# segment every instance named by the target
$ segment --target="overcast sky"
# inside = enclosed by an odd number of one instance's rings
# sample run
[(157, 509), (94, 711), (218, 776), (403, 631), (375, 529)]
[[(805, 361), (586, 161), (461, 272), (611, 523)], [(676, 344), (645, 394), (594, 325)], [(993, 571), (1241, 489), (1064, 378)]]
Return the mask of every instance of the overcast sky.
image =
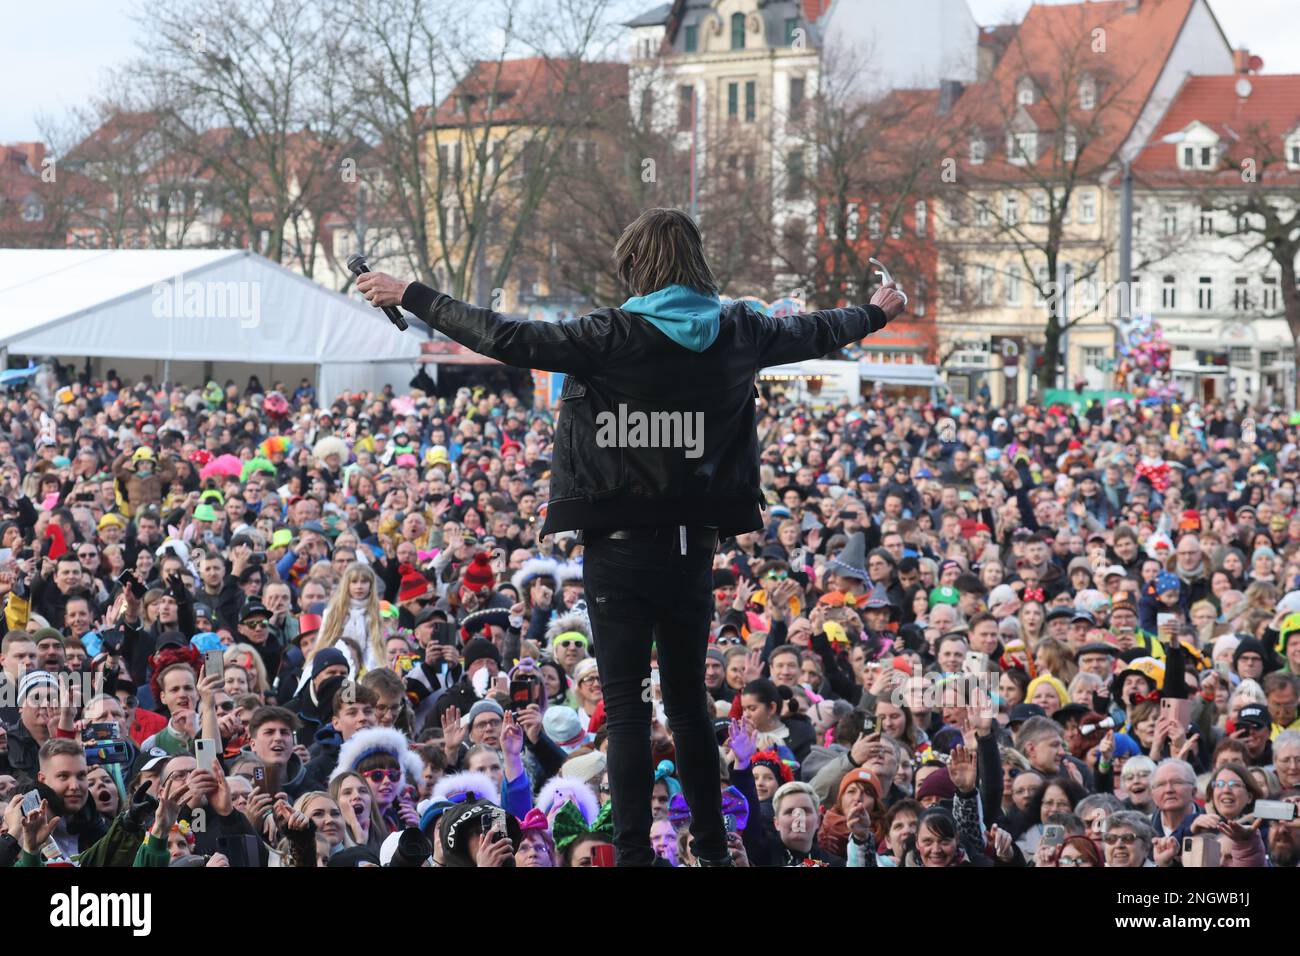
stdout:
[[(39, 139), (38, 116), (44, 112), (57, 120), (95, 90), (105, 68), (124, 61), (136, 53), (137, 25), (127, 16), (135, 0), (38, 0), (4, 4), (5, 55), (0, 58), (0, 87), (11, 91), (0, 100), (0, 143)], [(1210, 0), (1232, 45), (1247, 46), (1264, 58), (1267, 72), (1300, 72), (1300, 18), (1296, 0)], [(1030, 0), (967, 0), (979, 24), (1016, 21), (1030, 5)], [(654, 0), (639, 4), (629, 0), (618, 5), (620, 14), (629, 7), (653, 7)], [(856, 0), (868, 6), (873, 2), (902, 2), (906, 0)]]

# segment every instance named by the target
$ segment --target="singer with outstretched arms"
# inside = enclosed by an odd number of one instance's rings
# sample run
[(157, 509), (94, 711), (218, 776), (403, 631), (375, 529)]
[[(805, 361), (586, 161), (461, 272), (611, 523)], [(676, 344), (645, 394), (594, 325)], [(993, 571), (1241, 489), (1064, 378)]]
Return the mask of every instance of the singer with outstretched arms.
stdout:
[(400, 305), (433, 328), (476, 352), (513, 366), (565, 373), (554, 443), (549, 503), (540, 535), (566, 530), (582, 530), (584, 584), (607, 715), (609, 775), (618, 866), (653, 864), (650, 838), (652, 781), (649, 676), (652, 641), (656, 648), (663, 704), (673, 736), (680, 780), (690, 809), (694, 856), (704, 865), (731, 864), (721, 808), (716, 738), (703, 680), (712, 609), (712, 563), (719, 539), (762, 528), (755, 399), (757, 373), (765, 367), (818, 358), (881, 329), (904, 310), (905, 297), (889, 282), (867, 304), (781, 317), (767, 316), (738, 301), (721, 306), (696, 224), (680, 210), (651, 209), (627, 227), (614, 248), (617, 271), (632, 296), (621, 306), (554, 323), (513, 318), (461, 302), (418, 282), (406, 282), (381, 273), (360, 274), (356, 286), (375, 307)]

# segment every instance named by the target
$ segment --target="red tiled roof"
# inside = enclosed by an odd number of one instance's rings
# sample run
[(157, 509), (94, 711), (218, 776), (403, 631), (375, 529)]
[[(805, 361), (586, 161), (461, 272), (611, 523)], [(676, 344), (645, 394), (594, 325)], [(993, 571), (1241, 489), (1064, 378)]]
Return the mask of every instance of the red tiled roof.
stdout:
[[(982, 130), (991, 150), (981, 173), (986, 176), (1017, 175), (1016, 168), (1002, 165), (1007, 120), (1014, 115), (1017, 82), (1028, 74), (1040, 84), (1040, 97), (1030, 113), (1043, 129), (1053, 129), (1059, 125), (1055, 114), (1049, 123), (1042, 118), (1042, 108), (1054, 114), (1065, 111), (1071, 126), (1084, 131), (1096, 122), (1098, 128), (1081, 137), (1081, 167), (1096, 170), (1108, 163), (1128, 136), (1152, 92), (1196, 0), (1144, 0), (1135, 11), (1128, 10), (1128, 0), (1032, 6), (988, 81), (970, 86), (958, 104), (956, 115), (970, 130)], [(1075, 84), (1086, 72), (1098, 82), (1098, 110), (1085, 112), (1078, 109), (1077, 89), (1068, 91), (1054, 88), (1066, 79)], [(1104, 30), (1105, 52), (1093, 52), (1094, 30)], [(1039, 165), (1051, 162), (1050, 144), (1043, 145)], [(1066, 112), (1061, 105), (1067, 94), (1071, 105)], [(1043, 108), (1044, 99), (1054, 105)]]
[[(1149, 140), (1156, 144), (1142, 152), (1134, 161), (1134, 171), (1147, 174), (1177, 171), (1179, 145), (1160, 143), (1163, 136), (1182, 131), (1197, 120), (1215, 131), (1228, 147), (1227, 164), (1233, 167), (1227, 175), (1238, 178), (1240, 161), (1248, 157), (1267, 163), (1268, 155), (1281, 156), (1284, 138), (1300, 126), (1300, 75), (1239, 75), (1189, 76)], [(1242, 98), (1236, 86), (1243, 81), (1250, 83), (1250, 95)], [(1261, 157), (1260, 145), (1271, 145), (1270, 152)]]
[[(483, 61), (437, 106), (437, 122), (440, 127), (453, 127), (490, 120), (495, 123), (542, 122), (548, 119), (570, 119), (575, 99), (585, 112), (627, 100), (627, 64), (613, 62), (586, 62), (535, 57), (496, 61)], [(497, 105), (489, 111), (487, 103), (489, 93), (495, 95)], [(471, 97), (467, 111), (460, 98), (467, 95)], [(570, 102), (564, 102), (566, 89), (570, 95)]]

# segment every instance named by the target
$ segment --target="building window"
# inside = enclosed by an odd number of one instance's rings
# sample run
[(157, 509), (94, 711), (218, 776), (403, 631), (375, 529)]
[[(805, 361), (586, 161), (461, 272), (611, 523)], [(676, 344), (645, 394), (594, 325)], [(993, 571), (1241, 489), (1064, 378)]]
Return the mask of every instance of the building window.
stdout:
[(1079, 91), (1079, 106), (1081, 110), (1088, 111), (1095, 109), (1096, 105), (1096, 84), (1094, 79), (1090, 76), (1086, 76), (1081, 79)]
[(1037, 132), (1025, 132), (1023, 133), (1009, 133), (1007, 146), (1008, 162), (1019, 165), (1037, 161)]
[(805, 89), (805, 81), (803, 77), (791, 77), (789, 81), (789, 105), (788, 114), (791, 120), (797, 120), (802, 118), (803, 112)]
[(1300, 140), (1291, 144), (1288, 149), (1289, 163), (1292, 167), (1300, 167)]
[(739, 50), (745, 48), (745, 24), (746, 18), (744, 13), (737, 12), (732, 14), (730, 23), (731, 25), (731, 50)]
[(971, 140), (969, 151), (969, 160), (972, 165), (980, 165), (984, 163), (986, 152), (986, 146), (983, 139), (977, 138)]
[(1142, 281), (1140, 276), (1134, 275), (1132, 278), (1132, 283), (1129, 291), (1130, 305), (1129, 315), (1133, 314), (1140, 311), (1144, 308), (1144, 298)]
[(1014, 226), (1018, 225), (1018, 200), (1016, 196), (1007, 194), (1004, 198), (1004, 206), (1003, 217), (1005, 226)]
[(924, 316), (926, 312), (927, 284), (924, 279), (918, 279), (916, 289), (916, 293), (914, 298), (910, 305), (913, 315), (918, 316)]
[(1203, 311), (1211, 311), (1213, 308), (1213, 278), (1208, 276), (1202, 276), (1198, 278), (1198, 308)]
[(678, 130), (690, 130), (694, 127), (695, 111), (695, 88), (690, 85), (680, 85), (678, 89)]
[(689, 53), (694, 53), (698, 51), (698, 25), (691, 24), (684, 27), (684, 52)]
[[(643, 129), (650, 130), (653, 125), (654, 103), (654, 86), (648, 86), (642, 91), (641, 104), (641, 122)], [(499, 172), (501, 156), (501, 141), (497, 140), (493, 145), (493, 152), (494, 172)]]
[(1064, 140), (1063, 153), (1063, 161), (1068, 164), (1072, 164), (1077, 160), (1078, 154), (1078, 141), (1077, 136), (1073, 133), (1067, 133)]
[(1037, 192), (1032, 196), (1031, 209), (1031, 222), (1037, 224), (1043, 224), (1048, 222), (1048, 207), (1046, 194), (1042, 192)]
[(1245, 312), (1250, 310), (1249, 278), (1245, 276), (1238, 276), (1234, 278), (1233, 305), (1234, 311), (1241, 312)]
[(1252, 348), (1248, 347), (1231, 347), (1229, 351), (1229, 361), (1231, 366), (1249, 368), (1254, 366), (1254, 352)]
[(1176, 234), (1178, 229), (1178, 210), (1176, 206), (1170, 205), (1163, 207), (1162, 222), (1163, 232), (1165, 236), (1172, 236)]
[(880, 205), (877, 201), (870, 204), (868, 223), (868, 231), (871, 239), (878, 239), (881, 235), (881, 216)]
[(1277, 351), (1261, 351), (1260, 356), (1260, 366), (1266, 368), (1278, 363), (1279, 355)]
[(739, 83), (735, 82), (730, 82), (727, 86), (727, 113), (729, 122), (734, 122), (738, 119), (739, 111)]
[(914, 211), (915, 227), (915, 234), (919, 237), (925, 237), (927, 230), (927, 205), (925, 200), (920, 200), (915, 203)]
[(960, 266), (954, 266), (950, 275), (951, 298), (954, 303), (959, 303), (963, 300), (964, 292), (964, 268)]
[(1021, 274), (1018, 266), (1013, 266), (1008, 269), (1005, 279), (1005, 300), (1007, 306), (1021, 306)]
[(1034, 105), (1035, 100), (1035, 91), (1033, 81), (1027, 77), (1020, 80), (1017, 86), (1017, 104), (1024, 106)]
[(1202, 207), (1200, 211), (1199, 220), (1199, 235), (1211, 235), (1214, 231), (1214, 209)]
[(795, 32), (798, 28), (798, 17), (787, 17), (784, 21), (784, 42), (785, 46), (793, 46), (795, 42)]
[(1102, 346), (1084, 346), (1082, 349), (1082, 360), (1085, 368), (1091, 368), (1099, 370), (1104, 370), (1106, 363), (1106, 348)]
[(1081, 223), (1090, 224), (1095, 223), (1097, 218), (1097, 194), (1092, 190), (1085, 190), (1079, 194), (1079, 218)]
[(976, 214), (975, 221), (977, 226), (985, 226), (989, 225), (991, 218), (991, 212), (988, 200), (981, 198), (976, 202)]
[(1263, 280), (1262, 307), (1266, 312), (1276, 312), (1279, 308), (1280, 291), (1278, 278), (1273, 276), (1266, 276)]
[(993, 289), (994, 283), (994, 269), (990, 266), (980, 266), (978, 272), (978, 284), (977, 301), (979, 305), (988, 306), (993, 304), (994, 293)]
[(747, 81), (745, 84), (745, 122), (753, 122), (756, 117), (756, 81)]
[(787, 159), (787, 175), (786, 198), (799, 198), (803, 195), (805, 183), (804, 178), (804, 157), (802, 151), (797, 149), (789, 152)]
[(850, 242), (856, 242), (859, 236), (860, 222), (860, 215), (859, 211), (860, 207), (858, 203), (848, 203), (846, 207), (845, 216), (845, 239)]
[(1175, 309), (1177, 300), (1176, 291), (1176, 278), (1170, 274), (1163, 277), (1162, 286), (1162, 298), (1161, 300), (1162, 308), (1169, 310)]

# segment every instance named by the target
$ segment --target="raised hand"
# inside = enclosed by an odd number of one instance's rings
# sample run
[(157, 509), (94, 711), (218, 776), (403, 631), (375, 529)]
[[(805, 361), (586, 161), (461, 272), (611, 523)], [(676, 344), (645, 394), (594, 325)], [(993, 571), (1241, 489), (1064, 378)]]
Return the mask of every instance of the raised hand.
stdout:
[(442, 715), (441, 722), (443, 733), (443, 743), (444, 751), (448, 757), (453, 759), (457, 756), (459, 748), (466, 735), (466, 729), (461, 724), (461, 715), (457, 707), (451, 705)]
[(748, 767), (757, 748), (757, 732), (751, 719), (744, 715), (741, 719), (731, 719), (728, 740), (728, 747), (735, 758), (735, 766), (739, 771)]
[(963, 746), (955, 746), (952, 751), (948, 767), (949, 777), (959, 793), (970, 793), (976, 789), (977, 777), (977, 768), (975, 754)]
[(1179, 840), (1174, 836), (1156, 837), (1152, 844), (1153, 859), (1157, 866), (1166, 867), (1171, 865), (1179, 856)]
[(506, 710), (500, 737), (502, 749), (507, 755), (519, 756), (522, 752), (524, 744), (524, 731), (516, 720), (513, 712)]

